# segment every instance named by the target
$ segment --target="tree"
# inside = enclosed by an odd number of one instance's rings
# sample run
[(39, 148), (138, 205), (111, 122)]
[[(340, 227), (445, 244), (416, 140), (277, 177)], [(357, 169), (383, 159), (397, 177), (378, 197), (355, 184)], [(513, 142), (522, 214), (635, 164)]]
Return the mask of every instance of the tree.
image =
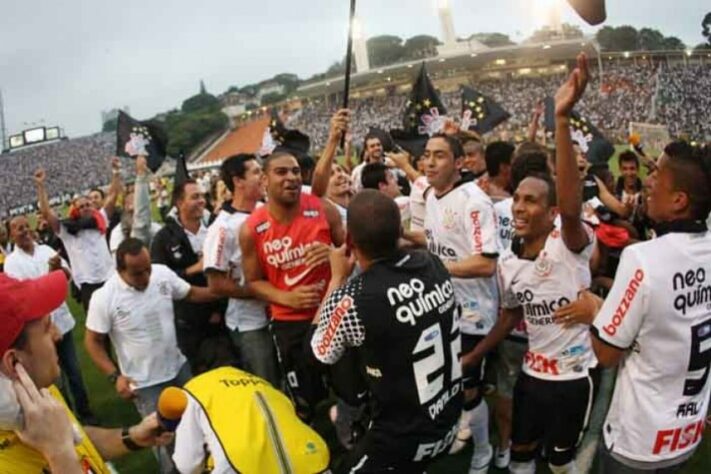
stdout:
[(625, 25), (617, 28), (614, 35), (617, 50), (622, 51), (634, 51), (639, 49), (638, 32), (633, 26)]
[(647, 28), (643, 28), (639, 30), (638, 40), (639, 38), (639, 46), (641, 50), (650, 51), (656, 51), (664, 49), (664, 35), (656, 29)]
[(199, 111), (205, 109), (220, 109), (220, 102), (215, 96), (206, 93), (204, 94), (198, 94), (187, 99), (183, 103), (181, 109), (183, 112), (187, 113)]
[(117, 117), (108, 120), (104, 123), (102, 128), (102, 132), (111, 132), (116, 131), (118, 118)]
[(665, 37), (663, 45), (663, 49), (668, 50), (684, 50), (686, 47), (684, 43), (677, 37), (672, 36), (670, 37)]
[(373, 68), (397, 63), (403, 58), (404, 50), (402, 39), (396, 36), (388, 35), (382, 35), (371, 38), (367, 40), (367, 46), (370, 64)]
[(262, 96), (261, 101), (261, 106), (271, 105), (279, 102), (283, 100), (287, 97), (286, 93), (271, 92)]
[(437, 46), (441, 44), (437, 38), (427, 35), (418, 35), (412, 37), (405, 41), (404, 46), (404, 58), (413, 60), (436, 56), (437, 54)]
[(707, 43), (711, 46), (711, 12), (710, 12), (705, 15), (705, 16), (702, 22), (702, 35), (707, 39)]
[(470, 36), (469, 39), (473, 39), (478, 41), (489, 47), (498, 47), (514, 45), (515, 43), (506, 35), (501, 33), (495, 32), (493, 33), (477, 33)]
[(707, 43), (699, 43), (694, 49), (695, 52), (711, 52), (711, 44)]
[(606, 51), (610, 51), (614, 49), (614, 44), (615, 28), (609, 26), (605, 26), (596, 32), (596, 40), (600, 45), (601, 49)]

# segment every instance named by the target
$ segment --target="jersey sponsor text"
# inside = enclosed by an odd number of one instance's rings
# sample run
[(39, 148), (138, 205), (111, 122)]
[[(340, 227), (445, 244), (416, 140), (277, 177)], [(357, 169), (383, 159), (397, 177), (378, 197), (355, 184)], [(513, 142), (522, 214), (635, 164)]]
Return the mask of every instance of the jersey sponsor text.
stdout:
[(451, 283), (449, 280), (442, 284), (435, 284), (435, 289), (424, 294), (425, 286), (423, 281), (417, 278), (412, 278), (409, 283), (402, 283), (395, 287), (388, 288), (386, 294), (389, 302), (392, 307), (399, 305), (396, 311), (396, 318), (399, 322), (409, 324), (413, 326), (416, 324), (416, 318), (435, 310), (437, 308), (440, 314), (449, 310), (454, 303), (453, 295), (454, 291)]
[(614, 336), (622, 323), (637, 293), (639, 288), (643, 281), (645, 275), (643, 269), (637, 269), (627, 285), (627, 288), (620, 303), (614, 313), (611, 323), (603, 326), (603, 330), (610, 336)]

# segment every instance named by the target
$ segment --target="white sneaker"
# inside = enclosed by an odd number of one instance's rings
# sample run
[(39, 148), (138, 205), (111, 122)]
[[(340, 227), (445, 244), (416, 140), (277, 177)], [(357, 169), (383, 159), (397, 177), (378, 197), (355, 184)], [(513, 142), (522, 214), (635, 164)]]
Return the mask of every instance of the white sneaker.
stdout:
[(469, 474), (485, 474), (488, 472), (489, 466), (493, 457), (493, 448), (489, 445), (474, 450), (470, 466)]
[(494, 464), (496, 468), (501, 469), (506, 469), (510, 462), (510, 448), (507, 447), (505, 450), (501, 450), (497, 445), (495, 452), (494, 459)]

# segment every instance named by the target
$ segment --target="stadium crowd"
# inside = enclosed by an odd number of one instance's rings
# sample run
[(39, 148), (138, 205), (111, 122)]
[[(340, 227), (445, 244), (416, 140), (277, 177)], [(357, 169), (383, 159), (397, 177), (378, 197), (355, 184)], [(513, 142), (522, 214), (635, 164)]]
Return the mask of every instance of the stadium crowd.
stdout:
[[(688, 102), (697, 89), (683, 72), (630, 65), (609, 68), (603, 85), (591, 74), (584, 54), (567, 75), (476, 83), (474, 87), (504, 105), (513, 116), (484, 141), (448, 120), (424, 140), (418, 156), (383, 150), (384, 136), (368, 129), (397, 127), (406, 97), (378, 97), (355, 101), (351, 110), (336, 110), (311, 102), (288, 125), (309, 134), (321, 154), (314, 166), (288, 134), (264, 157), (244, 153), (224, 159), (219, 172), (175, 177), (170, 205), (165, 184), (152, 178), (145, 157), (108, 164), (116, 136), (103, 134), (4, 155), (3, 209), (32, 199), (38, 202), (37, 220), (21, 214), (3, 223), (0, 238), (0, 448), (0, 472), (110, 472), (105, 462), (136, 450), (153, 448), (161, 472), (423, 473), (472, 444), (468, 473), (487, 473), (493, 466), (517, 474), (533, 474), (546, 464), (553, 473), (589, 472), (594, 458), (600, 473), (676, 472), (690, 462), (701, 444), (711, 397), (711, 292), (705, 277), (711, 273), (711, 148), (676, 140), (666, 144), (660, 158), (646, 156), (638, 142), (616, 158), (620, 174), (615, 180), (606, 161), (593, 160), (573, 137), (570, 112), (575, 108), (613, 136), (624, 136), (628, 122), (648, 116), (657, 81), (668, 103), (661, 112), (680, 129), (708, 132), (707, 111)], [(71, 335), (76, 321), (64, 304), (69, 281), (86, 314), (84, 343), (92, 363), (110, 381), (118, 397), (135, 406), (143, 421), (123, 428), (98, 428), (83, 386)], [(533, 133), (542, 117), (535, 103), (546, 94), (554, 97), (554, 138)], [(360, 165), (335, 160), (340, 140), (348, 132), (362, 149)], [(337, 438), (328, 445), (316, 420), (325, 400)], [(63, 193), (75, 195), (65, 216), (51, 207), (49, 197)], [(449, 110), (459, 111), (458, 92), (441, 95)], [(110, 181), (107, 193), (88, 193), (90, 186)], [(162, 220), (154, 222), (151, 207), (161, 208)], [(60, 384), (60, 367), (74, 379)], [(129, 167), (132, 187), (121, 185)], [(602, 418), (591, 425), (591, 412)]]

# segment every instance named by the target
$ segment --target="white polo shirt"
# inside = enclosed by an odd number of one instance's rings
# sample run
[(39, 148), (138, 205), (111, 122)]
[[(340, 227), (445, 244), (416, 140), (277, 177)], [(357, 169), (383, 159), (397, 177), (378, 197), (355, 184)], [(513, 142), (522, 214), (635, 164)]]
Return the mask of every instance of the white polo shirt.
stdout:
[[(48, 261), (58, 253), (49, 246), (41, 244), (35, 244), (33, 254), (29, 254), (16, 245), (14, 250), (7, 258), (4, 265), (4, 271), (9, 276), (21, 280), (38, 278), (49, 273), (49, 265)], [(66, 303), (62, 303), (61, 306), (51, 313), (51, 319), (59, 331), (62, 336), (74, 328), (75, 321)], [(68, 264), (62, 259), (62, 266), (68, 270)]]
[(122, 280), (118, 273), (113, 274), (103, 287), (93, 294), (85, 326), (95, 332), (109, 335), (117, 355), (121, 373), (134, 380), (137, 388), (152, 386), (175, 378), (186, 360), (185, 356), (178, 349), (175, 330), (173, 300), (185, 299), (190, 290), (190, 285), (166, 266), (159, 264), (153, 264), (149, 285), (145, 291), (139, 291), (131, 287)]
[[(207, 270), (212, 269), (229, 274), (232, 279), (243, 287), (246, 283), (242, 267), (242, 255), (239, 243), (239, 229), (251, 214), (238, 211), (231, 213), (223, 209), (208, 230), (203, 249), (203, 268)], [(256, 299), (242, 299), (230, 298), (225, 315), (225, 321), (228, 328), (233, 331), (237, 329), (241, 332), (256, 330), (266, 327), (268, 323), (267, 318), (266, 303)]]
[[(64, 225), (60, 223), (58, 236), (62, 241), (67, 252), (72, 269), (72, 278), (78, 287), (85, 283), (96, 284), (105, 282), (114, 270), (114, 266), (105, 236), (96, 229), (81, 230), (75, 235), (70, 234)], [(106, 211), (102, 208), (99, 212), (108, 223)]]
[[(119, 223), (119, 224), (115, 226), (110, 235), (109, 244), (109, 248), (112, 255), (116, 255), (115, 254), (119, 246), (126, 238), (123, 231), (123, 223)], [(155, 222), (151, 222), (151, 239), (162, 229), (161, 225)], [(115, 265), (115, 261), (116, 260), (112, 259), (113, 264)]]

